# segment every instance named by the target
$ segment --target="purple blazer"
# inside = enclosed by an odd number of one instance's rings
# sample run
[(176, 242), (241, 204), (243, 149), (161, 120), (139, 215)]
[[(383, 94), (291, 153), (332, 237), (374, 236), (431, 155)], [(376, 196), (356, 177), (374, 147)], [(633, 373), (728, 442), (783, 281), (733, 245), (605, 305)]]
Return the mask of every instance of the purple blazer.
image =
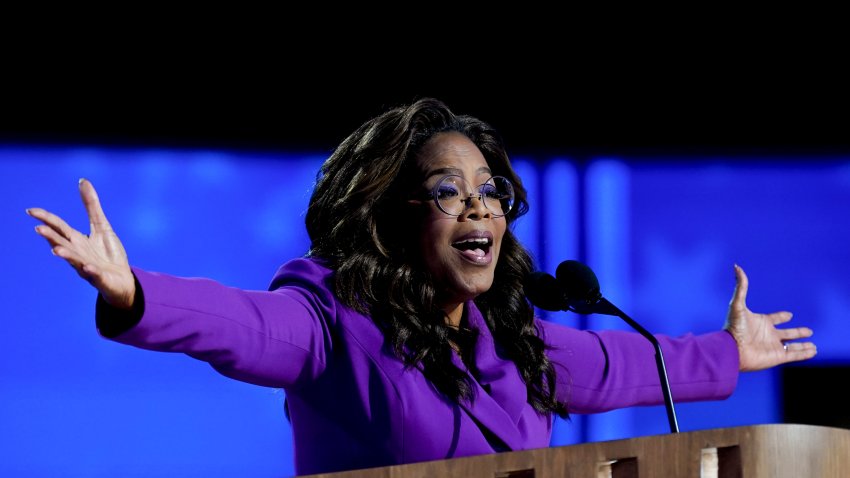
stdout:
[[(174, 277), (133, 268), (144, 298), (143, 316), (135, 326), (110, 339), (146, 349), (184, 353), (207, 362), (225, 376), (254, 384), (285, 389), (293, 429), (296, 473), (307, 474), (363, 468), (549, 446), (553, 416), (539, 414), (526, 402), (526, 388), (514, 364), (501, 356), (481, 315), (472, 300), (466, 304), (469, 326), (480, 330), (474, 356), (479, 372), (474, 401), (455, 403), (438, 392), (416, 368), (407, 368), (385, 348), (381, 330), (367, 317), (341, 304), (331, 291), (332, 271), (311, 259), (295, 259), (282, 266), (274, 277), (269, 291), (249, 291), (228, 287), (207, 279)], [(651, 344), (636, 333), (617, 331), (591, 333), (539, 320), (544, 341), (555, 348), (548, 353), (557, 371), (557, 393), (573, 413), (600, 412), (628, 406), (663, 403)], [(665, 355), (674, 401), (723, 399), (733, 393), (738, 377), (738, 347), (729, 333), (722, 331), (703, 335), (674, 338), (658, 336)], [(464, 363), (455, 355), (455, 363), (464, 370)]]

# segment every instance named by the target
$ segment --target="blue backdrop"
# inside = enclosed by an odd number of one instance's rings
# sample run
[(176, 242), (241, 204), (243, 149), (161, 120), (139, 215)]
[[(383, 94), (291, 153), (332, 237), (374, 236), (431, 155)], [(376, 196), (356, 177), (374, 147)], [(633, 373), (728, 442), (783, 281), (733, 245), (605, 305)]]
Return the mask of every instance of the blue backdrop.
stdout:
[[(64, 217), (73, 226), (87, 233), (88, 222), (76, 189), (79, 176), (92, 180), (134, 266), (180, 275), (209, 277), (240, 288), (265, 289), (278, 265), (307, 251), (303, 218), (315, 174), (326, 154), (109, 148), (0, 146), (4, 234), (0, 266), (7, 276), (2, 290), (3, 330), (0, 345), (0, 476), (43, 477), (230, 476), (279, 477), (292, 475), (292, 445), (281, 392), (223, 378), (205, 364), (182, 355), (153, 353), (99, 339), (93, 321), (94, 290), (48, 250), (47, 244), (32, 231), (37, 222), (23, 213), (26, 207), (42, 206)], [(734, 285), (733, 264), (743, 265), (751, 280), (748, 304), (755, 311), (793, 310), (796, 324), (815, 328), (820, 361), (846, 361), (850, 353), (842, 344), (848, 333), (850, 242), (850, 158), (840, 158), (691, 157), (657, 160), (624, 156), (615, 158), (519, 157), (513, 160), (529, 191), (532, 210), (515, 228), (543, 270), (553, 273), (559, 261), (578, 257), (597, 271), (604, 295), (653, 332), (675, 334), (716, 330), (722, 326)], [(777, 370), (742, 375), (737, 392), (727, 401), (676, 405), (682, 431), (781, 421)], [(668, 432), (664, 407), (644, 407), (557, 422), (554, 445)], [(617, 319), (556, 313), (545, 318), (578, 327), (625, 328)]]

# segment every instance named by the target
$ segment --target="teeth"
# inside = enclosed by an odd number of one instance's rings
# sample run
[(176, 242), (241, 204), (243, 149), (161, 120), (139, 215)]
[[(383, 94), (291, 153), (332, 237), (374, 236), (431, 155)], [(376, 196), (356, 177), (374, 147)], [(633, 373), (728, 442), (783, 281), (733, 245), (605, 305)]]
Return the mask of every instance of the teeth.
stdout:
[(454, 244), (462, 244), (467, 243), (480, 244), (485, 245), (490, 243), (489, 239), (485, 238), (470, 238), (472, 239), (467, 239), (460, 241), (455, 242)]

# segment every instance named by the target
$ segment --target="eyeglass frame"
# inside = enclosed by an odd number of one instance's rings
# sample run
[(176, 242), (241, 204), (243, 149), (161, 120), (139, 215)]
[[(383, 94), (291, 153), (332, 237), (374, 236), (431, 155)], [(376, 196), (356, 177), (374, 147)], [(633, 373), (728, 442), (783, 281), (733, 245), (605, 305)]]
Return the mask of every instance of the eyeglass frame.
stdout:
[[(422, 197), (427, 197), (433, 200), (438, 209), (445, 214), (452, 217), (458, 217), (464, 214), (471, 207), (471, 200), (477, 198), (492, 215), (496, 218), (507, 216), (513, 209), (516, 196), (514, 192), (514, 185), (507, 177), (496, 175), (489, 178), (485, 182), (480, 184), (474, 188), (479, 194), (472, 193), (466, 196), (460, 195), (459, 198), (465, 205), (463, 211), (458, 214), (453, 214), (446, 211), (440, 203), (438, 199), (437, 190), (440, 186), (447, 178), (454, 177), (459, 178), (468, 185), (472, 185), (462, 175), (456, 174), (447, 174), (439, 178), (430, 191), (422, 193)], [(499, 213), (491, 209), (484, 200), (484, 194), (481, 193), (481, 188), (491, 182), (495, 177), (503, 180), (510, 186), (510, 206), (507, 211)]]

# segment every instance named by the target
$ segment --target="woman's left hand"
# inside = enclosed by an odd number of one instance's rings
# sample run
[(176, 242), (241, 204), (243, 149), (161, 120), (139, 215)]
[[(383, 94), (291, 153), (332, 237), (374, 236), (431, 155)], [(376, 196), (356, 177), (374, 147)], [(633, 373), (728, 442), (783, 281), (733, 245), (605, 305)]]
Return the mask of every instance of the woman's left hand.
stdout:
[(746, 305), (746, 297), (748, 289), (748, 279), (742, 268), (735, 265), (737, 283), (724, 328), (731, 333), (737, 342), (740, 360), (740, 371), (761, 370), (785, 363), (810, 359), (816, 355), (816, 346), (811, 342), (790, 342), (795, 340), (810, 337), (814, 332), (807, 327), (785, 328), (780, 329), (775, 326), (791, 321), (792, 313), (785, 311), (763, 314), (751, 312)]

